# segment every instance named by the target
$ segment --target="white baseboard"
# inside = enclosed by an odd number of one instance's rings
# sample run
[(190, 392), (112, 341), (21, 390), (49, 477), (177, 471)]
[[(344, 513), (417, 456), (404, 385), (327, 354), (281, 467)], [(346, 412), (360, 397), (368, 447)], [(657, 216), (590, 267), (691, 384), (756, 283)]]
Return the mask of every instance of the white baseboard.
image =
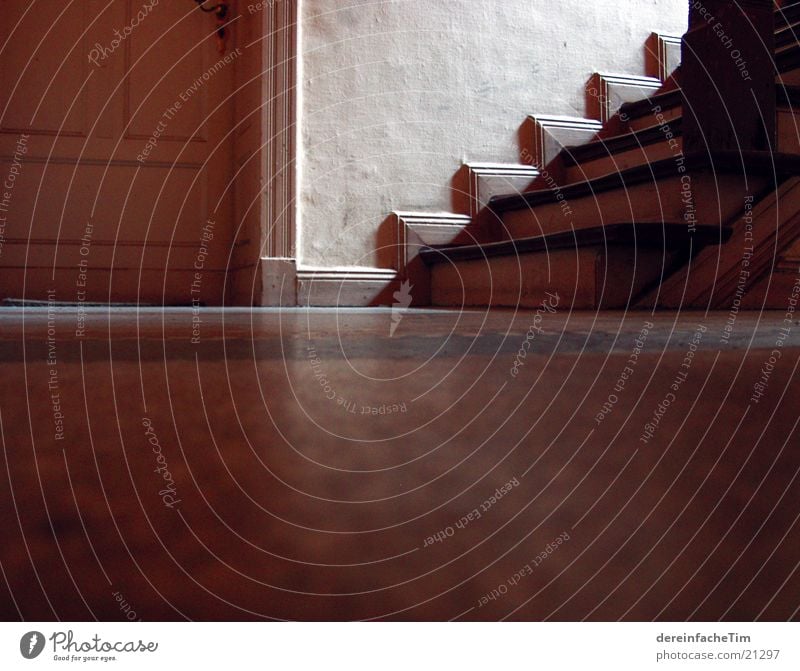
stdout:
[(297, 304), (306, 307), (370, 307), (392, 305), (393, 293), (399, 286), (397, 271), (392, 269), (364, 268), (319, 268), (303, 267), (297, 269)]

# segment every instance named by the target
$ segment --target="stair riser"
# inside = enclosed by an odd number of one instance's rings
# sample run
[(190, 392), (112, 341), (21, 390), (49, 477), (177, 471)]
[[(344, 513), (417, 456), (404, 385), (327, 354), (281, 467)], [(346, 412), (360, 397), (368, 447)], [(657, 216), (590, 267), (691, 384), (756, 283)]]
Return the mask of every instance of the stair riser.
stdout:
[(682, 150), (681, 138), (674, 138), (671, 146), (669, 142), (659, 142), (608, 155), (602, 158), (582, 163), (578, 165), (569, 167), (565, 172), (564, 183), (571, 183), (594, 178), (640, 165), (678, 155)]
[[(432, 270), (432, 305), (442, 307), (457, 307), (480, 306), (536, 308), (547, 302), (558, 310), (623, 308), (639, 295), (646, 287), (660, 279), (662, 267), (672, 261), (660, 251), (638, 251), (627, 248), (584, 248), (542, 253), (526, 254), (436, 265)], [(546, 313), (540, 325), (546, 332)]]
[[(679, 177), (676, 169), (676, 177), (662, 179), (657, 183), (647, 182), (631, 186), (624, 190), (616, 189), (574, 199), (537, 205), (534, 209), (511, 210), (502, 215), (506, 239), (521, 238), (591, 227), (617, 221), (645, 222), (650, 221), (687, 221), (686, 215), (693, 212), (696, 222), (706, 225), (724, 225), (743, 208), (746, 195), (760, 192), (767, 184), (766, 178), (751, 177), (746, 184), (742, 176), (702, 172), (687, 179), (688, 174)], [(693, 209), (687, 206), (687, 193), (691, 196)]]

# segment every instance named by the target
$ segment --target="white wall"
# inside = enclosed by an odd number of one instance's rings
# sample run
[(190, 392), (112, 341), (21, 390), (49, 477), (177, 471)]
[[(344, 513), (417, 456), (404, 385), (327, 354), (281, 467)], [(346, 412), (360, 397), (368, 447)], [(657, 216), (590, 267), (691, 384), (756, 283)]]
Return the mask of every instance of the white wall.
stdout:
[(451, 180), (464, 161), (519, 162), (519, 129), (529, 112), (585, 116), (585, 84), (593, 71), (645, 74), (645, 42), (652, 31), (682, 34), (687, 27), (687, 0), (431, 0), (303, 0), (301, 49), (303, 73), (301, 133), (300, 234), (300, 263), (313, 266), (389, 266), (388, 258), (375, 249), (391, 242), (381, 224), (393, 209), (454, 210)]

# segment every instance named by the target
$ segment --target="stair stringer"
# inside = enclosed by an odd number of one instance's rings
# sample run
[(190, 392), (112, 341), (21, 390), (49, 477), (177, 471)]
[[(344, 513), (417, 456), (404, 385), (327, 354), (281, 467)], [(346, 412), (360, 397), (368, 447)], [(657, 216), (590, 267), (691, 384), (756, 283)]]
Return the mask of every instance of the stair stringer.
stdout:
[(681, 35), (653, 32), (650, 37), (645, 48), (648, 74), (663, 81), (667, 80), (680, 65), (681, 57), (682, 39)]
[(423, 247), (450, 244), (465, 237), (472, 237), (468, 231), (472, 221), (471, 216), (444, 212), (422, 212), (396, 211), (391, 214), (395, 222), (396, 239), (395, 244), (395, 264), (400, 280), (409, 284), (413, 307), (427, 306), (431, 304), (431, 273), (429, 267), (419, 258), (419, 252)]
[(662, 80), (653, 77), (622, 74), (602, 73), (597, 72), (593, 75), (587, 87), (591, 116), (598, 118), (604, 124), (610, 121), (618, 112), (620, 107), (626, 103), (646, 98), (661, 90), (664, 84)]
[(523, 162), (539, 168), (543, 174), (549, 174), (560, 182), (561, 170), (559, 160), (565, 147), (587, 143), (596, 137), (603, 127), (602, 123), (595, 119), (565, 116), (533, 114), (528, 117), (528, 122), (532, 128), (528, 134), (530, 147), (523, 147), (521, 152)]

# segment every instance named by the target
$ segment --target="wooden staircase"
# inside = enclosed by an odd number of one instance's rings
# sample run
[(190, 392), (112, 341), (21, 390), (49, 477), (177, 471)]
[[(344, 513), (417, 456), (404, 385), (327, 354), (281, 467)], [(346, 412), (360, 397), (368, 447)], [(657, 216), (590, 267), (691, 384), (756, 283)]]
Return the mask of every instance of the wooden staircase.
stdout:
[[(559, 293), (563, 304), (575, 309), (680, 307), (723, 308), (733, 303), (756, 308), (785, 308), (800, 268), (800, 123), (800, 1), (776, 9), (774, 16), (775, 59), (749, 58), (755, 71), (766, 75), (770, 94), (769, 121), (763, 123), (763, 137), (742, 131), (738, 118), (729, 122), (739, 135), (724, 136), (707, 117), (702, 91), (689, 100), (692, 118), (685, 120), (686, 89), (699, 90), (682, 84), (682, 79), (697, 71), (684, 63), (659, 89), (651, 88), (649, 97), (620, 105), (584, 144), (562, 147), (525, 191), (493, 197), (450, 244), (426, 244), (424, 234), (413, 241), (418, 250), (409, 254), (408, 276), (423, 285), (424, 301), (436, 306), (536, 306), (549, 293)], [(714, 110), (722, 127), (746, 105), (729, 104)], [(698, 129), (705, 142), (697, 143)]]

